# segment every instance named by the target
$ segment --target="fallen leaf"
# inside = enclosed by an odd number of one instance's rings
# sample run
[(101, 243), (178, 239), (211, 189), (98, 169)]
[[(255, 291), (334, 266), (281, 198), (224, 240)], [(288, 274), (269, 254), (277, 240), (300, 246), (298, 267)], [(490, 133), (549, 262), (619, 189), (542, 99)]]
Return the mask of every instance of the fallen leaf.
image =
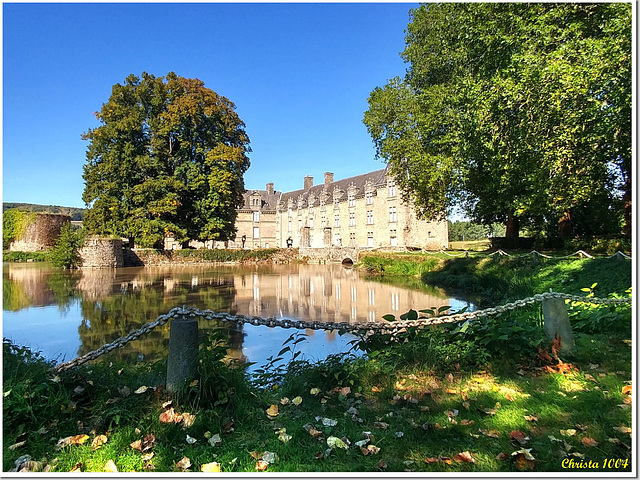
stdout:
[(133, 441), (135, 442), (130, 443), (130, 447), (136, 450), (141, 451), (142, 451), (142, 441), (140, 440)]
[(81, 463), (83, 462), (77, 462), (74, 466), (70, 471), (70, 473), (75, 472), (82, 472), (81, 468), (83, 464)]
[(212, 463), (208, 463), (201, 465), (201, 472), (211, 473), (220, 472), (221, 472), (221, 464), (217, 462), (210, 462)]
[(589, 437), (586, 437), (581, 440), (581, 442), (582, 444), (588, 447), (594, 447), (599, 445), (599, 442), (594, 439)]
[(388, 467), (388, 465), (386, 461), (381, 459), (377, 466), (378, 469), (382, 470), (386, 470)]
[(296, 406), (298, 406), (303, 402), (302, 397), (298, 396), (292, 400), (292, 404)]
[(450, 465), (452, 465), (453, 461), (451, 458), (452, 457), (440, 456), (438, 460), (443, 463)]
[(314, 420), (319, 421), (325, 426), (331, 427), (337, 425), (337, 420), (332, 419), (324, 417), (317, 416)]
[(291, 435), (286, 433), (286, 428), (281, 428), (283, 429), (279, 429), (276, 433), (278, 434), (278, 438), (281, 442), (286, 443), (292, 439)]
[(177, 468), (184, 471), (191, 467), (191, 462), (188, 457), (184, 456), (180, 461), (176, 463), (176, 468)]
[(499, 461), (500, 461), (504, 460), (508, 458), (508, 455), (502, 452), (501, 452), (494, 458)]
[(457, 462), (471, 463), (475, 463), (475, 461), (470, 452), (466, 451), (456, 454), (453, 459)]
[(629, 427), (622, 426), (618, 427), (614, 427), (614, 429), (622, 433), (630, 434), (632, 433), (632, 429)]
[(478, 431), (484, 435), (491, 438), (497, 438), (500, 436), (500, 432), (498, 430), (492, 429), (486, 430), (488, 429), (479, 429)]
[(337, 437), (333, 436), (331, 436), (327, 438), (327, 445), (331, 448), (340, 448), (346, 450), (348, 449), (348, 445), (341, 439)]
[(106, 435), (97, 435), (93, 440), (91, 444), (92, 451), (94, 451), (98, 449), (104, 444), (108, 441), (108, 439)]
[(566, 430), (560, 430), (560, 433), (564, 436), (575, 436), (577, 432), (575, 429), (568, 429)]
[(187, 434), (186, 437), (186, 442), (191, 445), (195, 444), (197, 441), (198, 440), (192, 437)]
[(277, 461), (278, 457), (276, 453), (274, 452), (267, 451), (262, 454), (261, 459), (266, 462), (270, 464), (274, 463)]
[(196, 415), (188, 413), (183, 413), (182, 416), (183, 428), (187, 428), (191, 427), (194, 423), (196, 418)]
[(172, 404), (172, 400), (167, 400), (169, 401), (165, 401), (162, 405), (163, 410), (164, 409), (170, 405)]
[(234, 430), (234, 422), (233, 420), (229, 420), (223, 425), (222, 430), (222, 432), (226, 434), (229, 434), (233, 432)]
[(351, 388), (349, 387), (343, 387), (338, 390), (338, 391), (341, 395), (346, 396), (350, 393), (351, 393)]
[(264, 471), (268, 468), (269, 464), (269, 463), (262, 460), (258, 460), (256, 463), (256, 467), (255, 467), (257, 471)]
[(630, 385), (625, 385), (622, 389), (622, 394), (625, 395), (631, 395), (632, 391), (632, 386)]
[(18, 442), (8, 447), (9, 449), (9, 450), (13, 451), (25, 445), (26, 443), (26, 441), (20, 441), (22, 442)]
[(320, 438), (323, 434), (321, 431), (317, 430), (314, 426), (310, 424), (306, 424), (304, 427), (311, 436), (315, 439), (316, 439)]
[(275, 418), (279, 414), (279, 410), (277, 405), (273, 404), (266, 410), (267, 416), (271, 419)]
[(369, 455), (375, 455), (379, 453), (380, 452), (380, 448), (374, 445), (369, 445), (365, 447), (360, 447), (361, 452), (366, 456)]
[(130, 395), (130, 389), (126, 386), (125, 386), (121, 388), (118, 388), (118, 390), (122, 397), (126, 397)]
[(194, 387), (198, 385), (199, 381), (199, 380), (196, 379), (191, 382), (190, 381), (189, 387)]
[(78, 386), (74, 388), (73, 392), (76, 394), (81, 394), (85, 390), (82, 386)]
[(632, 397), (630, 396), (625, 396), (623, 399), (623, 403), (627, 405), (631, 405), (632, 403)]
[(146, 462), (152, 459), (154, 455), (153, 451), (148, 453), (144, 454), (141, 457), (142, 460)]
[(310, 395), (316, 396), (317, 395), (322, 392), (321, 391), (319, 388), (312, 388), (310, 391)]
[(434, 457), (427, 457), (426, 459), (425, 457), (425, 462), (429, 464), (437, 463), (439, 461), (438, 458)]
[(475, 424), (474, 420), (470, 420), (464, 419), (460, 421), (460, 425), (466, 426), (470, 426)]
[(523, 446), (529, 441), (529, 437), (525, 436), (521, 431), (517, 430), (512, 430), (509, 435), (512, 440), (517, 442), (521, 445)]
[(446, 393), (455, 395), (459, 393), (459, 391), (457, 389), (447, 388), (445, 390)]
[(288, 405), (290, 403), (290, 399), (288, 397), (284, 397), (279, 400), (280, 404), (284, 406), (284, 405)]
[(382, 388), (377, 386), (373, 386), (371, 389), (372, 393), (378, 393), (382, 392)]
[(208, 439), (208, 443), (212, 446), (219, 446), (222, 444), (222, 440), (220, 434), (215, 434)]
[(118, 470), (114, 462), (111, 459), (107, 461), (103, 468), (103, 471), (106, 472), (118, 472)]
[(376, 428), (379, 428), (385, 430), (389, 427), (389, 424), (384, 422), (377, 421), (372, 425)]
[(141, 394), (145, 393), (148, 389), (148, 387), (146, 386), (142, 386), (140, 387), (134, 391), (134, 394)]
[(71, 436), (59, 439), (55, 447), (56, 450), (59, 450), (67, 446), (81, 445), (89, 439), (89, 435), (74, 435), (76, 436)]
[(517, 470), (532, 470), (535, 466), (535, 458), (531, 454), (531, 449), (522, 449), (511, 454), (514, 458), (514, 464)]
[(505, 398), (509, 401), (513, 401), (511, 402), (515, 401), (515, 399), (511, 394), (507, 392), (505, 395)]
[(171, 408), (165, 411), (160, 414), (160, 422), (163, 423), (179, 423), (182, 419), (182, 415), (178, 414), (175, 412), (173, 407), (171, 407)]
[(257, 451), (252, 451), (251, 453), (250, 451), (250, 456), (256, 460), (260, 459), (262, 457), (262, 453), (261, 453)]
[(533, 422), (538, 421), (538, 417), (537, 417), (534, 415), (527, 415), (523, 417), (525, 418), (524, 419), (528, 421)]

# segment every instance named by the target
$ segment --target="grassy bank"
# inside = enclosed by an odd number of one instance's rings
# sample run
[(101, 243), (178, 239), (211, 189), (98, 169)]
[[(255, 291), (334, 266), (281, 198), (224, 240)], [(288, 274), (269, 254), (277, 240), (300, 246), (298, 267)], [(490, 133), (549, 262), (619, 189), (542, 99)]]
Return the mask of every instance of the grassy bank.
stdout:
[[(14, 469), (16, 459), (28, 454), (32, 461), (21, 468), (54, 472), (91, 471), (181, 472), (215, 468), (223, 472), (301, 472), (305, 471), (386, 473), (393, 472), (618, 472), (631, 470), (631, 307), (598, 307), (569, 305), (577, 345), (570, 354), (557, 356), (541, 330), (539, 307), (529, 307), (461, 326), (447, 325), (401, 332), (394, 337), (384, 334), (359, 337), (356, 346), (364, 355), (337, 355), (312, 364), (296, 354), (296, 345), (307, 340), (303, 333), (294, 333), (280, 351), (278, 358), (249, 378), (245, 366), (226, 363), (225, 335), (216, 329), (202, 334), (197, 378), (174, 396), (163, 390), (166, 362), (131, 364), (92, 363), (57, 375), (48, 362), (26, 349), (4, 342), (3, 380), (3, 470)], [(562, 265), (542, 264), (535, 266), (496, 259), (494, 265), (481, 259), (433, 260), (420, 262), (413, 275), (441, 274), (443, 280), (464, 274), (480, 294), (490, 285), (491, 301), (528, 291), (560, 290), (587, 295), (581, 288), (599, 281), (594, 293), (599, 296), (626, 295), (628, 262), (571, 260)]]

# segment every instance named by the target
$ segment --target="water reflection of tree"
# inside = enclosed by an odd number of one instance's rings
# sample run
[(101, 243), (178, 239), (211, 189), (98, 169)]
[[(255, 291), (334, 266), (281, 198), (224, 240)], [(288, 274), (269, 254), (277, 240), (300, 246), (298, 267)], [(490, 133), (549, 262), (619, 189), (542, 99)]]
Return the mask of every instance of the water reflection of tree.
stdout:
[[(84, 354), (127, 334), (147, 322), (155, 320), (159, 316), (165, 314), (172, 308), (184, 305), (221, 311), (228, 311), (235, 293), (233, 285), (227, 282), (219, 282), (213, 285), (209, 284), (195, 285), (191, 283), (175, 281), (167, 288), (166, 277), (160, 274), (152, 277), (145, 277), (143, 282), (137, 282), (136, 286), (145, 283), (143, 288), (128, 288), (96, 301), (83, 298), (81, 302), (82, 323), (79, 327), (79, 334), (82, 343), (79, 354)], [(133, 360), (141, 358), (152, 360), (163, 358), (167, 354), (170, 322), (162, 327), (158, 327), (141, 339), (131, 342), (127, 346), (110, 354), (111, 358)], [(200, 319), (199, 327), (203, 329), (217, 326), (217, 322)], [(242, 336), (234, 335), (232, 343), (241, 351)]]

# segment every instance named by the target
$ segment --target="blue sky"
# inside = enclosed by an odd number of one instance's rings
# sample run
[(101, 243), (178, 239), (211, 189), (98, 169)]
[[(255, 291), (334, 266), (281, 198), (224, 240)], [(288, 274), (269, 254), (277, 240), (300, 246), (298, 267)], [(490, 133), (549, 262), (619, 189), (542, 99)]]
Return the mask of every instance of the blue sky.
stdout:
[(127, 75), (148, 72), (161, 77), (172, 71), (182, 76), (201, 79), (205, 85), (234, 102), (251, 141), (251, 166), (245, 176), (246, 188), (264, 188), (266, 182), (274, 182), (277, 190), (287, 191), (302, 188), (304, 175), (312, 175), (318, 184), (326, 171), (332, 171), (338, 179), (385, 167), (383, 162), (375, 157), (375, 149), (362, 120), (370, 91), (395, 76), (402, 76), (407, 68), (400, 56), (411, 9), (419, 4), (400, 3), (348, 4), (3, 4), (3, 201), (84, 207), (82, 171), (87, 144), (80, 135), (98, 124), (94, 114), (108, 98), (113, 84), (123, 82)]

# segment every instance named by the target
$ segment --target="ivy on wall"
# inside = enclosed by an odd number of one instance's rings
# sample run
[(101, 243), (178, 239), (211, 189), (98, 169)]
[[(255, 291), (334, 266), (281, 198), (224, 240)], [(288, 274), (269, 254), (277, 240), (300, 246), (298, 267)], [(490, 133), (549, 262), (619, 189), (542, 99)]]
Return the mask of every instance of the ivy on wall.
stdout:
[(32, 212), (21, 211), (16, 209), (8, 209), (3, 214), (3, 249), (8, 249), (11, 242), (22, 237), (25, 233), (28, 226), (35, 220), (36, 214)]

